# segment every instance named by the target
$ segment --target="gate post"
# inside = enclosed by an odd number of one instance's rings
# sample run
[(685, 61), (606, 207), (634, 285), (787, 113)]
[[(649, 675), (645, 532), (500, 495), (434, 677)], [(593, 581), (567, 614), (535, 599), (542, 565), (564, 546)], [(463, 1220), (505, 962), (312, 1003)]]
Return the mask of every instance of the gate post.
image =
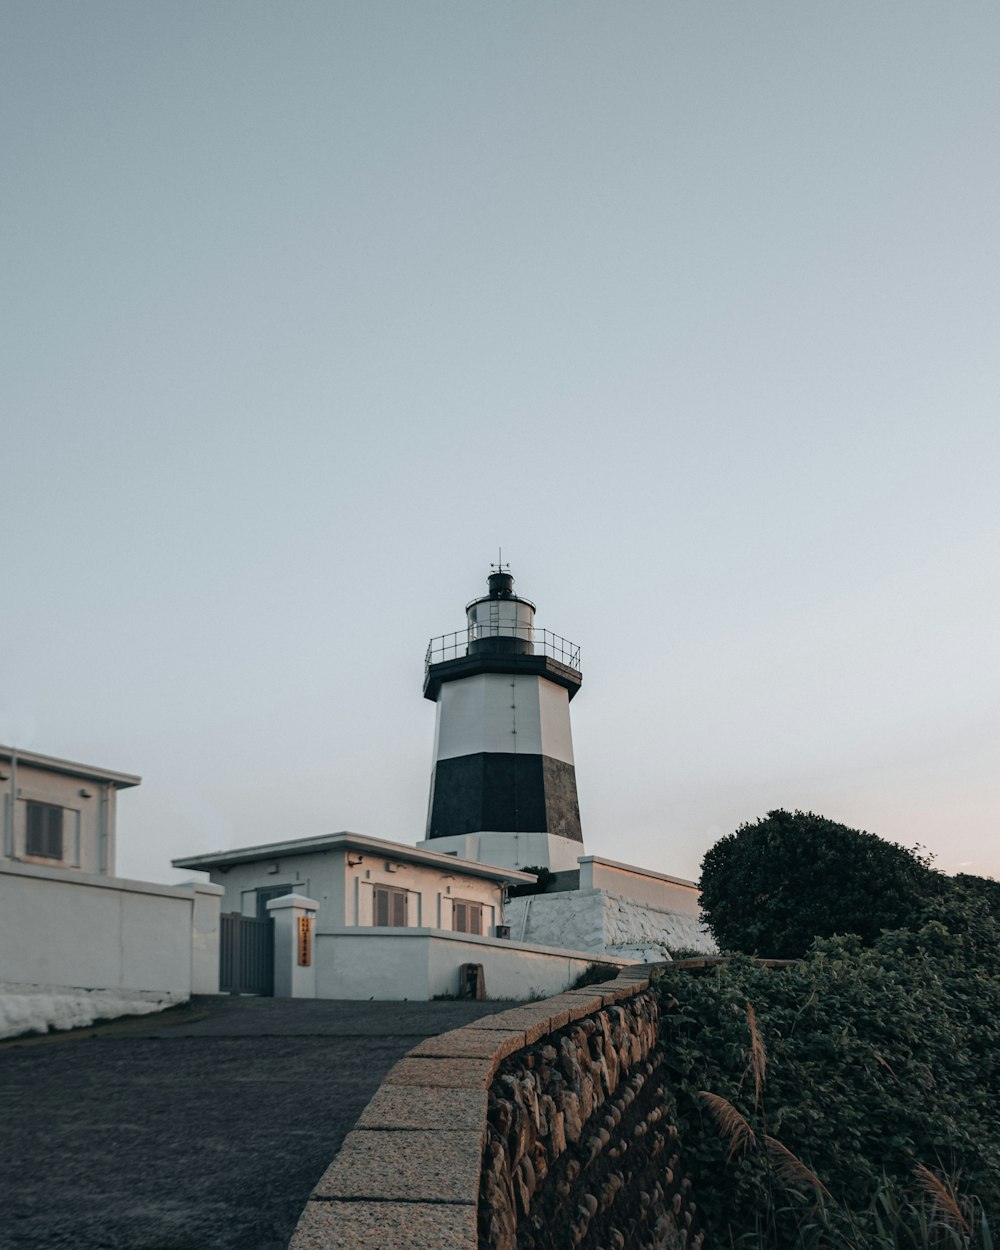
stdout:
[(320, 903), (307, 897), (293, 893), (269, 900), (265, 906), (274, 923), (274, 997), (316, 997), (315, 936), (315, 915)]

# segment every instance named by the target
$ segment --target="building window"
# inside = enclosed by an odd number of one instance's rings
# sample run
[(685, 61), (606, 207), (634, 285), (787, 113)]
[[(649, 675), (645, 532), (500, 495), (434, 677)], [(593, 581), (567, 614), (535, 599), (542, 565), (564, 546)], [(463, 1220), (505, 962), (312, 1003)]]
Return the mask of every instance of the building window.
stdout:
[(483, 935), (483, 904), (464, 900), (455, 900), (453, 908), (453, 930), (478, 935)]
[(408, 923), (407, 916), (407, 902), (408, 892), (402, 889), (387, 887), (374, 887), (374, 926), (406, 927)]
[(28, 800), (27, 807), (27, 824), (26, 853), (31, 856), (35, 856), (57, 860), (63, 860), (63, 809), (58, 806)]
[(285, 896), (293, 892), (294, 887), (290, 885), (274, 887), (259, 888), (255, 891), (256, 895), (256, 919), (265, 920), (271, 918), (272, 913), (267, 910), (266, 903), (275, 898)]

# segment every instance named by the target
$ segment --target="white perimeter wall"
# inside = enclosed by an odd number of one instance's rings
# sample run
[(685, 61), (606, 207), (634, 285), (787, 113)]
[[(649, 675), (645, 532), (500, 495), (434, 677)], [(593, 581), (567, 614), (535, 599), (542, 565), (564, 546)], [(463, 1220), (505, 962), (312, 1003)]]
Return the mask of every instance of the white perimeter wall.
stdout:
[(625, 959), (607, 960), (586, 952), (558, 950), (533, 945), (432, 930), (393, 929), (363, 930), (346, 928), (333, 934), (318, 934), (316, 941), (317, 998), (426, 1001), (438, 994), (457, 994), (460, 968), (465, 963), (483, 964), (486, 996), (519, 999), (556, 994), (567, 987), (593, 962), (615, 966), (636, 961)]
[(709, 952), (716, 948), (695, 914), (665, 908), (603, 890), (578, 890), (526, 896), (508, 900), (506, 913), (513, 940), (594, 952), (604, 955), (624, 955), (648, 961), (670, 958), (676, 950), (688, 948)]
[(182, 996), (218, 992), (220, 888), (207, 884), (175, 887), (24, 865), (0, 865), (0, 981), (53, 986), (157, 991)]
[(580, 860), (580, 890), (602, 889), (619, 896), (649, 904), (659, 909), (700, 917), (699, 888), (694, 882), (596, 856), (583, 856)]

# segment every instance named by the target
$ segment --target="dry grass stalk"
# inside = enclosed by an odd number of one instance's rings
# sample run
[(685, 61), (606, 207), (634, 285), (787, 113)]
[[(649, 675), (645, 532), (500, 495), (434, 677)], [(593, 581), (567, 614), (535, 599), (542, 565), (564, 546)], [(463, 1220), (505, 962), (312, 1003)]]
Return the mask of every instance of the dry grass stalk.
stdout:
[(719, 1135), (729, 1143), (728, 1158), (730, 1161), (739, 1154), (756, 1145), (756, 1137), (751, 1127), (743, 1115), (725, 1098), (707, 1091), (699, 1091), (699, 1097), (708, 1108), (719, 1127)]
[(960, 1206), (955, 1184), (951, 1179), (944, 1180), (924, 1164), (918, 1163), (914, 1170), (919, 1186), (932, 1202), (935, 1215), (970, 1237), (972, 1230)]
[(757, 1021), (754, 1007), (751, 1003), (747, 1003), (747, 1022), (750, 1039), (749, 1066), (753, 1076), (755, 1093), (755, 1110), (759, 1110), (761, 1103), (763, 1088), (766, 1078), (767, 1057)]
[(789, 1187), (805, 1184), (828, 1198), (832, 1196), (813, 1171), (809, 1168), (790, 1150), (775, 1138), (765, 1135), (764, 1140), (765, 1148), (773, 1163), (777, 1176)]
[(888, 1071), (893, 1078), (898, 1081), (898, 1077), (892, 1067), (884, 1057), (876, 1053), (875, 1057), (876, 1061)]

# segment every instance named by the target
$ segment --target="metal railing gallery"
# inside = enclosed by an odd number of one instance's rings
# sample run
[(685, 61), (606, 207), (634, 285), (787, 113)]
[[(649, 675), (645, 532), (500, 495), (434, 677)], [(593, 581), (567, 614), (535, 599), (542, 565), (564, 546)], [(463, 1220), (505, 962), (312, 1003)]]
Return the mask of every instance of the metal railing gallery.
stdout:
[(430, 638), (425, 658), (425, 669), (435, 663), (465, 657), (469, 652), (469, 644), (487, 638), (513, 637), (532, 645), (532, 654), (546, 656), (576, 670), (580, 669), (580, 647), (549, 630), (526, 626), (493, 626), (480, 624), (448, 634)]

